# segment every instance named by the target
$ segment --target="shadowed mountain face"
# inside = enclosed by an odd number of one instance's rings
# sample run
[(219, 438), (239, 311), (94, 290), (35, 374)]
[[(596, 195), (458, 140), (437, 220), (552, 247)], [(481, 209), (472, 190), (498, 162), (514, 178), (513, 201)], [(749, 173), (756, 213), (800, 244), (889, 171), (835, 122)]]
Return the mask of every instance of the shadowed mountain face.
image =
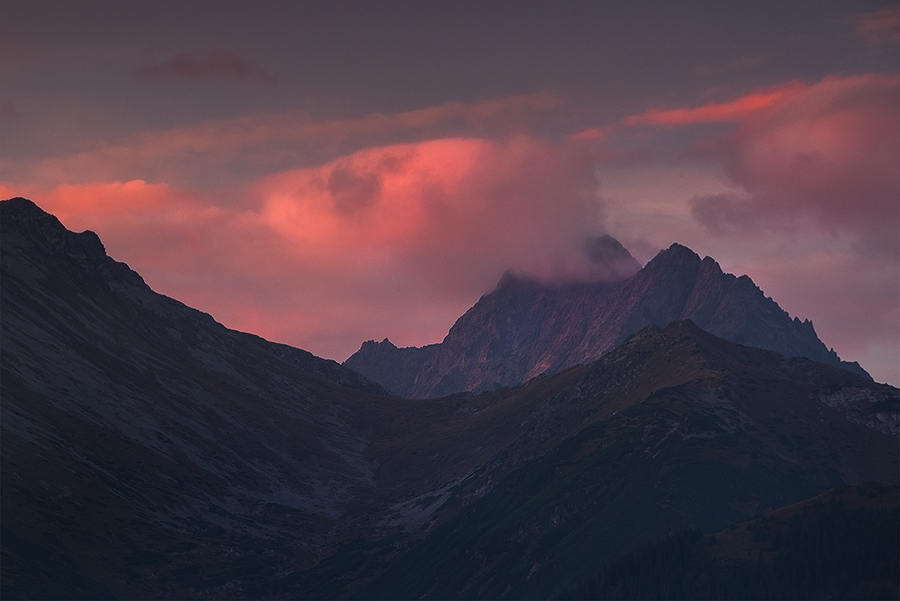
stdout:
[(595, 362), (480, 396), (461, 394), (422, 402), (375, 394), (380, 388), (351, 371), (298, 350), (226, 329), (204, 314), (152, 292), (135, 272), (109, 258), (94, 233), (74, 234), (26, 200), (0, 202), (2, 255), (0, 317), (2, 590), (4, 598), (296, 598), (549, 597), (590, 580), (599, 567), (672, 531), (695, 527), (711, 534), (750, 516), (816, 495), (831, 487), (873, 480), (898, 483), (898, 390), (841, 369), (726, 342), (685, 321), (644, 329)]
[[(793, 319), (746, 276), (737, 277), (724, 273), (712, 258), (702, 259), (685, 246), (674, 244), (633, 275), (588, 283), (545, 284), (506, 273), (495, 290), (485, 295), (455, 323), (442, 343), (418, 349), (414, 347), (399, 349), (386, 340), (381, 343), (367, 342), (343, 364), (385, 385), (395, 393), (408, 398), (432, 398), (460, 391), (480, 392), (523, 383), (536, 376), (595, 360), (647, 325), (662, 327), (675, 320), (689, 319), (708, 332), (737, 343), (776, 351), (788, 357), (801, 356), (867, 375), (858, 364), (843, 362), (819, 340), (810, 322)], [(619, 245), (618, 255), (628, 252)]]
[(897, 488), (871, 483), (834, 489), (806, 501), (773, 511), (708, 537), (696, 529), (671, 534), (598, 570), (593, 577), (560, 595), (562, 599), (897, 599), (900, 594), (900, 517)]
[[(365, 589), (368, 596), (418, 598), (550, 598), (612, 560), (670, 532), (695, 527), (710, 534), (756, 514), (803, 499), (844, 482), (896, 482), (898, 389), (873, 383), (862, 376), (800, 358), (786, 359), (776, 353), (736, 345), (709, 335), (686, 320), (661, 329), (649, 326), (592, 365), (575, 367), (516, 388), (477, 396), (469, 403), (495, 415), (513, 441), (487, 463), (486, 476), (459, 492), (475, 498), (464, 505), (459, 497), (449, 497), (427, 535), (390, 563), (388, 570)], [(491, 443), (493, 433), (488, 430), (464, 441), (477, 449)], [(867, 456), (850, 460), (860, 450)]]
[[(305, 544), (291, 548), (295, 561), (311, 564), (330, 529), (348, 512), (347, 502), (373, 491), (376, 465), (364, 452), (367, 442), (364, 403), (369, 393), (384, 393), (380, 386), (339, 365), (297, 349), (226, 329), (207, 315), (152, 291), (134, 271), (108, 257), (98, 237), (90, 232), (75, 235), (26, 199), (13, 199), (0, 204), (2, 235), (2, 521), (4, 598), (31, 589), (26, 585), (47, 586), (44, 597), (131, 596), (131, 589), (115, 588), (119, 578), (135, 583), (147, 578), (144, 563), (170, 561), (175, 569), (184, 553), (216, 554), (226, 546), (305, 536)], [(60, 590), (51, 588), (59, 580), (68, 584)], [(9, 589), (9, 578), (21, 578)], [(49, 571), (36, 570), (36, 561)]]

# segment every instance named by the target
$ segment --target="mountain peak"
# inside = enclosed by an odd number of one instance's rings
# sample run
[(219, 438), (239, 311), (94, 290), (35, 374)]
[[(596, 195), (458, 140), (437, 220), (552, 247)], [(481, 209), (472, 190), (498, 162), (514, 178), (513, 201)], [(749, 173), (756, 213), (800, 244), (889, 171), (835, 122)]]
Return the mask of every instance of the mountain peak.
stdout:
[(19, 233), (28, 233), (78, 259), (107, 257), (106, 251), (99, 237), (93, 231), (86, 231), (79, 234), (70, 231), (54, 216), (44, 211), (32, 201), (21, 197), (0, 201), (0, 226), (4, 232), (10, 232), (14, 229)]
[[(426, 354), (404, 349), (403, 363), (399, 354), (360, 351), (344, 364), (374, 379), (400, 395), (412, 398), (432, 398), (466, 390), (476, 392), (520, 384), (538, 375), (592, 362), (651, 324), (661, 329), (676, 321), (681, 332), (702, 331), (742, 345), (775, 351), (787, 357), (801, 356), (868, 376), (859, 365), (842, 361), (820, 341), (810, 323), (793, 320), (774, 300), (765, 296), (749, 277), (726, 274), (710, 256), (702, 259), (689, 247), (676, 243), (661, 252), (632, 276), (610, 281), (545, 283), (506, 272), (493, 292), (486, 294), (456, 322), (442, 343), (432, 346)], [(638, 264), (620, 244), (608, 235), (593, 240), (588, 251), (608, 265), (621, 258), (623, 265)], [(390, 378), (379, 375), (385, 369)]]
[(30, 200), (20, 197), (0, 201), (0, 230), (4, 235), (4, 246), (24, 251), (35, 259), (57, 261), (65, 257), (79, 265), (89, 274), (113, 282), (124, 283), (140, 289), (147, 288), (143, 279), (126, 264), (115, 260), (108, 256), (105, 247), (97, 234), (89, 230), (79, 233), (68, 230), (54, 215), (46, 212)]
[(507, 287), (514, 286), (520, 282), (521, 278), (515, 274), (512, 270), (506, 270), (502, 275), (500, 279), (497, 284), (496, 288), (503, 288)]
[[(44, 211), (30, 200), (19, 197), (0, 201), (0, 237), (3, 284), (0, 288), (3, 294), (4, 311), (15, 306), (34, 308), (45, 304), (42, 315), (54, 315), (61, 311), (63, 316), (56, 317), (56, 323), (65, 324), (69, 331), (76, 331), (79, 323), (69, 323), (68, 316), (85, 311), (84, 304), (90, 298), (91, 321), (113, 322), (118, 319), (133, 326), (133, 330), (115, 332), (108, 340), (126, 340), (131, 335), (150, 336), (150, 342), (141, 338), (134, 348), (143, 348), (157, 343), (162, 334), (166, 344), (182, 342), (208, 348), (212, 340), (237, 350), (235, 356), (249, 356), (261, 349), (267, 358), (275, 356), (309, 373), (341, 385), (377, 394), (388, 394), (387, 390), (330, 360), (322, 359), (302, 350), (268, 341), (253, 335), (226, 329), (209, 315), (153, 291), (136, 271), (108, 256), (100, 238), (92, 231), (76, 233), (69, 230), (54, 216)], [(117, 343), (115, 357), (122, 356), (124, 343)], [(176, 331), (178, 327), (184, 329), (170, 340), (164, 336)], [(222, 368), (222, 361), (211, 360), (216, 369)], [(171, 351), (176, 356), (183, 348)]]
[(361, 348), (371, 348), (383, 347), (390, 348), (397, 348), (386, 336), (381, 342), (377, 342), (371, 339), (363, 342)]
[(591, 238), (586, 243), (585, 250), (591, 265), (592, 279), (608, 281), (619, 281), (624, 280), (636, 274), (641, 268), (640, 264), (620, 242), (607, 233), (599, 237)]
[(670, 265), (676, 263), (701, 263), (701, 258), (697, 253), (688, 247), (678, 243), (673, 243), (670, 247), (659, 252), (648, 264), (649, 267), (653, 263)]
[(53, 217), (50, 215), (41, 209), (31, 200), (21, 197), (15, 197), (0, 201), (6, 214), (38, 214)]

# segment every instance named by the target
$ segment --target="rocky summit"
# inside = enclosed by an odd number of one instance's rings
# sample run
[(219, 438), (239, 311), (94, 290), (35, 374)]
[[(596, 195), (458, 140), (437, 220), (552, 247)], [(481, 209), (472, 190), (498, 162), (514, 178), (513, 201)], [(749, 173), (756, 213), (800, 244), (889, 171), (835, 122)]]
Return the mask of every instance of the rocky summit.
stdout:
[[(423, 402), (400, 398), (350, 370), (296, 349), (227, 329), (207, 315), (152, 291), (135, 271), (107, 256), (97, 235), (72, 232), (28, 200), (0, 201), (0, 410), (0, 582), (3, 598), (245, 599), (272, 598), (553, 598), (563, 596), (711, 596), (823, 597), (897, 598), (898, 539), (897, 515), (899, 390), (835, 366), (725, 341), (688, 320), (644, 327), (597, 360), (484, 394), (460, 393)], [(784, 507), (818, 496), (831, 505), (809, 512)], [(499, 290), (535, 287), (535, 283), (510, 277)], [(783, 578), (782, 566), (803, 566), (802, 578)], [(834, 548), (855, 550), (851, 556), (826, 552)], [(841, 578), (818, 576), (813, 565)]]
[(633, 266), (619, 271), (619, 277), (583, 282), (547, 283), (506, 273), (493, 291), (485, 295), (455, 323), (441, 343), (420, 348), (398, 348), (386, 341), (381, 343), (367, 342), (343, 364), (378, 382), (399, 395), (409, 398), (431, 398), (462, 391), (480, 392), (520, 384), (532, 378), (596, 360), (647, 325), (662, 327), (673, 321), (689, 319), (708, 332), (737, 343), (772, 350), (789, 357), (805, 357), (868, 376), (857, 363), (844, 362), (818, 338), (811, 322), (793, 319), (747, 277), (725, 273), (711, 257), (702, 258), (685, 246), (675, 244), (663, 251), (641, 269), (633, 268), (637, 263), (618, 242), (606, 236), (596, 244), (606, 250), (600, 255), (619, 257), (619, 265)]

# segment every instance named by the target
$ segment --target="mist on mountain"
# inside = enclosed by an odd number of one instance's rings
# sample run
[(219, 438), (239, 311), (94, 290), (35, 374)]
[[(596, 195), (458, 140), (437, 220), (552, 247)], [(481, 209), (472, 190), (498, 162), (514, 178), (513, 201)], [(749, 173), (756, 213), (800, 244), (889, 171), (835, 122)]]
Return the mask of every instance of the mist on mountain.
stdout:
[(690, 319), (706, 331), (733, 342), (776, 351), (788, 357), (801, 356), (868, 375), (857, 363), (844, 362), (818, 338), (811, 322), (792, 318), (747, 277), (724, 273), (711, 257), (702, 258), (686, 247), (675, 243), (641, 268), (624, 247), (608, 235), (592, 240), (587, 251), (603, 276), (581, 281), (548, 282), (507, 272), (494, 290), (486, 294), (453, 325), (441, 344), (399, 349), (387, 342), (368, 341), (343, 364), (381, 383), (399, 395), (411, 398), (433, 398), (461, 391), (480, 392), (523, 383), (532, 378), (596, 360), (648, 324), (663, 327), (674, 320)]

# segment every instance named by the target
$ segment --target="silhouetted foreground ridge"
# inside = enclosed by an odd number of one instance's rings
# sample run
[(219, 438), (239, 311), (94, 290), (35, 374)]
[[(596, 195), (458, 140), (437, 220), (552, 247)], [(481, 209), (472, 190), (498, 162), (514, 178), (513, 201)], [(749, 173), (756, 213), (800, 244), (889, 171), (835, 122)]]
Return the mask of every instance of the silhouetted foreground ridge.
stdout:
[[(0, 551), (2, 598), (249, 599), (268, 598), (547, 598), (593, 590), (645, 595), (678, 590), (688, 594), (796, 591), (825, 596), (881, 595), (895, 580), (890, 516), (854, 514), (879, 508), (854, 501), (868, 493), (846, 488), (836, 514), (814, 510), (796, 528), (770, 512), (834, 489), (872, 481), (897, 498), (899, 390), (837, 367), (722, 340), (687, 320), (639, 329), (597, 360), (482, 395), (462, 393), (422, 402), (387, 395), (381, 387), (340, 365), (224, 327), (208, 315), (153, 292), (133, 270), (107, 256), (96, 234), (74, 234), (28, 200), (0, 201)], [(783, 580), (791, 572), (811, 583), (819, 572), (806, 569), (810, 539), (858, 550), (856, 530), (874, 546), (858, 552), (868, 567), (854, 571), (832, 553), (820, 565), (847, 574), (812, 589)], [(666, 580), (670, 564), (652, 563), (672, 546), (686, 550), (681, 584)], [(643, 589), (628, 588), (649, 564), (658, 572)], [(713, 583), (735, 582), (725, 590), (692, 578), (714, 565)], [(719, 549), (748, 556), (729, 568)], [(726, 530), (759, 514), (775, 520)], [(760, 534), (758, 539), (731, 538), (730, 532)], [(531, 285), (512, 278), (511, 287)]]

